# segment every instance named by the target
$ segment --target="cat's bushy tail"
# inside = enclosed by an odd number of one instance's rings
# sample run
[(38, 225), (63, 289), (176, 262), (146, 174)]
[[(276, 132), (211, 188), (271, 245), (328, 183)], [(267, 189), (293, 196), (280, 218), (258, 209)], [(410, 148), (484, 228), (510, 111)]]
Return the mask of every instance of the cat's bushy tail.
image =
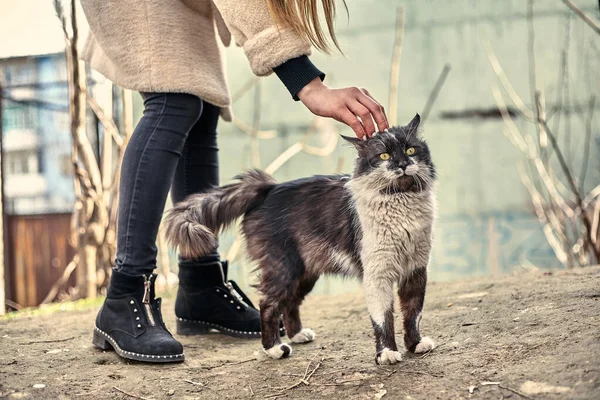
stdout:
[(270, 175), (258, 170), (253, 170), (234, 177), (238, 182), (233, 183), (216, 188), (204, 193), (189, 196), (169, 210), (164, 221), (164, 227), (167, 240), (171, 246), (178, 247), (182, 258), (197, 258), (214, 252), (216, 248), (216, 236), (236, 220), (253, 208), (259, 206), (276, 183)]

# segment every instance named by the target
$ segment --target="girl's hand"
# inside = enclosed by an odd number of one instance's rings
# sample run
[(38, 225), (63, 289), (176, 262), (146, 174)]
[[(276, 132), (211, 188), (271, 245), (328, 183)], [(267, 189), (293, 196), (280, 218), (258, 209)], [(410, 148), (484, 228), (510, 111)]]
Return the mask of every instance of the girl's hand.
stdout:
[(374, 120), (376, 124), (378, 131), (383, 131), (389, 127), (384, 109), (379, 103), (372, 98), (366, 89), (361, 89), (354, 87), (338, 89), (334, 89), (330, 88), (323, 83), (320, 78), (316, 78), (298, 92), (298, 97), (307, 108), (314, 114), (323, 117), (329, 117), (346, 124), (353, 129), (357, 137), (361, 139), (372, 136), (375, 130)]

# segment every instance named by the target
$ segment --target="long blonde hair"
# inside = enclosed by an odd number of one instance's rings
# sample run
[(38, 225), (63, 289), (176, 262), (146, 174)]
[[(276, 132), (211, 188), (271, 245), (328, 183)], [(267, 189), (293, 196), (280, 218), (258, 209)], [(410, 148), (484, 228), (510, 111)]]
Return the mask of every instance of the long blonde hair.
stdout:
[[(334, 31), (334, 22), (336, 11), (335, 0), (267, 0), (271, 14), (278, 25), (294, 29), (301, 37), (308, 41), (318, 49), (326, 53), (330, 53), (332, 49), (331, 43), (333, 43), (334, 47), (341, 52), (341, 50)], [(319, 16), (318, 3), (321, 3), (324, 17), (327, 28), (328, 36), (325, 32)], [(345, 1), (343, 1), (344, 6), (348, 12)]]

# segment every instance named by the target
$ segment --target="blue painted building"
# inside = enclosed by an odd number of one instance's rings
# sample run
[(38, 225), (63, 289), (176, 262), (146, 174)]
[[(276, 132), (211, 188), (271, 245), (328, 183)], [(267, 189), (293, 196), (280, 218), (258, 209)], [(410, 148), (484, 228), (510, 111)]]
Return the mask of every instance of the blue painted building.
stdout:
[(3, 148), (5, 204), (7, 214), (41, 214), (71, 212), (74, 200), (72, 170), (70, 158), (71, 147), (70, 124), (68, 109), (68, 91), (66, 81), (66, 66), (63, 52), (56, 54), (0, 59), (0, 73), (3, 88)]

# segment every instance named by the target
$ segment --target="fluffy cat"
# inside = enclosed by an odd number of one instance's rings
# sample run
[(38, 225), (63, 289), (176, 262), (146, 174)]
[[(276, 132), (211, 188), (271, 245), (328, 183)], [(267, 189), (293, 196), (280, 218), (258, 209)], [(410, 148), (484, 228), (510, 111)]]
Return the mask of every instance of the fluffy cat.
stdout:
[(394, 284), (397, 283), (404, 323), (404, 344), (409, 351), (420, 354), (436, 347), (431, 339), (420, 335), (419, 326), (425, 293), (435, 211), (434, 187), (436, 175), (428, 147), (418, 132), (420, 118), (418, 113), (408, 125), (381, 132), (366, 140), (343, 137), (355, 146), (358, 154), (353, 175), (317, 176), (279, 183), (266, 174), (257, 170), (238, 175), (239, 181), (188, 198), (171, 209), (165, 220), (167, 238), (173, 246), (178, 246), (182, 258), (196, 258), (215, 251), (217, 233), (243, 216), (242, 228), (250, 258), (258, 264), (262, 339), (263, 350), (272, 358), (288, 357), (292, 351), (291, 345), (280, 343), (279, 324), (281, 314), (288, 335), (294, 343), (311, 342), (315, 336), (314, 331), (302, 327), (298, 308), (321, 274), (336, 274), (359, 278), (363, 281), (367, 306), (374, 330), (376, 342), (376, 363), (393, 365), (402, 359), (395, 340), (393, 314)]

